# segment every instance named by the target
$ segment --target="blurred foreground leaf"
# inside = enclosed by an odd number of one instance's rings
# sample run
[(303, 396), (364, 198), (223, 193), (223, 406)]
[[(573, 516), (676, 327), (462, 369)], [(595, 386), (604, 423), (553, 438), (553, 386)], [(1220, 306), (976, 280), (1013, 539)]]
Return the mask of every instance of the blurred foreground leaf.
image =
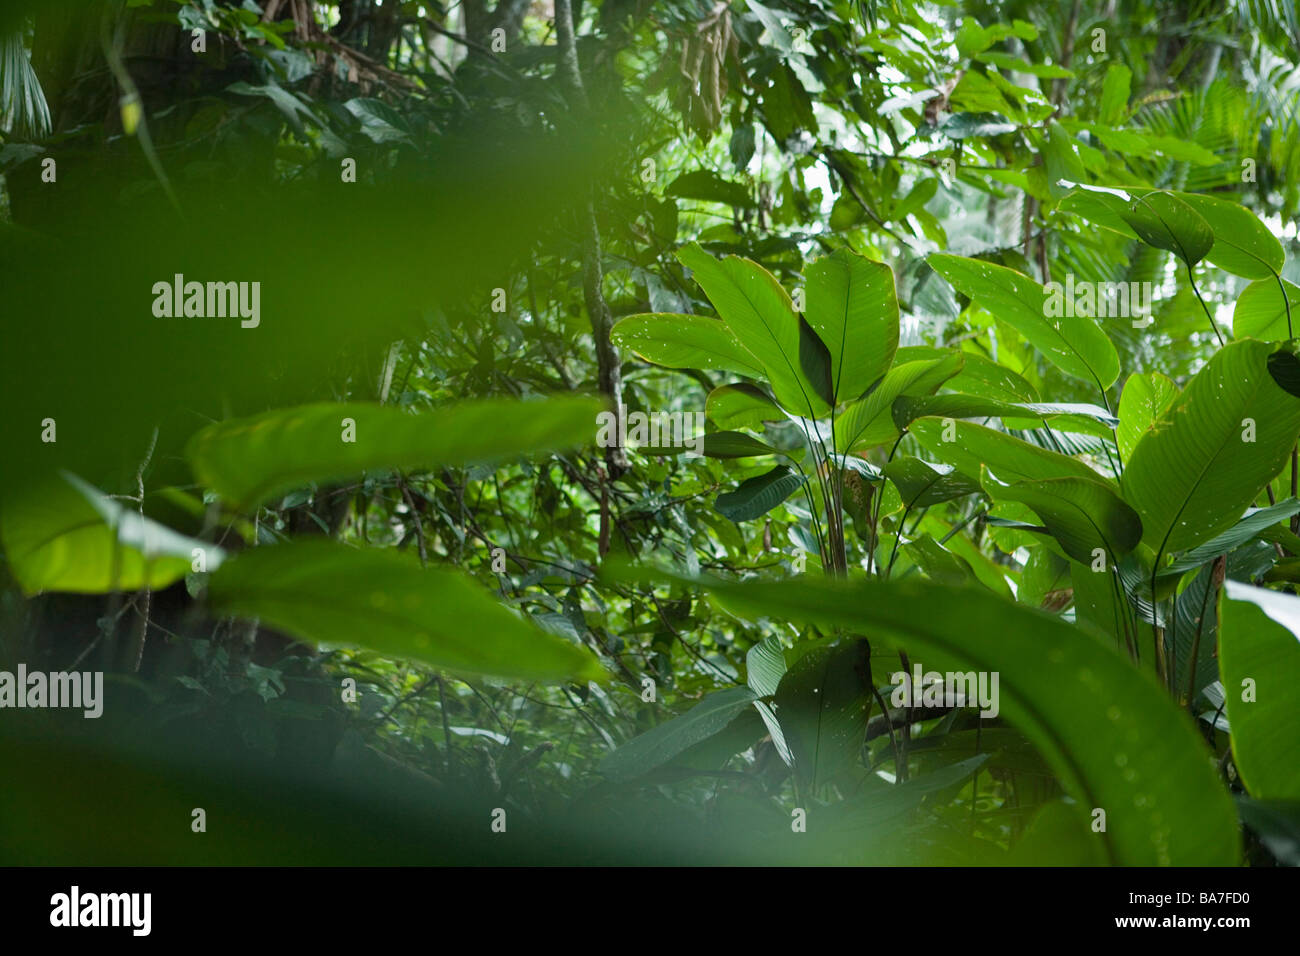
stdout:
[(91, 593), (163, 588), (184, 577), (193, 567), (195, 548), (202, 552), (207, 570), (215, 570), (224, 554), (221, 548), (207, 542), (189, 538), (127, 508), (75, 476), (65, 475), (6, 498), (0, 513), (0, 537), (11, 572), (27, 595), (49, 591)]
[(411, 414), (395, 408), (371, 404), (318, 404), (280, 410), (210, 426), (197, 434), (186, 448), (199, 480), (238, 506), (251, 507), (276, 494), (310, 482), (353, 477), (367, 471), (453, 465), (501, 459), (515, 455), (575, 446), (593, 439), (602, 403), (591, 399), (559, 398), (541, 402), (494, 400), (477, 401), (422, 414)]
[(252, 549), (225, 563), (209, 582), (209, 598), (220, 611), (261, 620), (309, 641), (361, 647), (398, 659), (416, 660), (457, 671), (534, 680), (600, 680), (604, 672), (589, 651), (541, 630), (504, 607), (461, 571), (445, 568), (422, 568), (413, 558), (391, 551), (353, 548), (327, 541), (306, 539), (287, 544)]

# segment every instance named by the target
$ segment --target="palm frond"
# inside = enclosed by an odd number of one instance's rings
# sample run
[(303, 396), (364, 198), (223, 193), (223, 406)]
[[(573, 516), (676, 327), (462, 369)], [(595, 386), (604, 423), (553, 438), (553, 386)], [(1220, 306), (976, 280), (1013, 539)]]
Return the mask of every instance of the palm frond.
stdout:
[(44, 93), (27, 55), (21, 30), (0, 35), (0, 127), (16, 131), (29, 138), (40, 139), (48, 135), (51, 129), (51, 117)]

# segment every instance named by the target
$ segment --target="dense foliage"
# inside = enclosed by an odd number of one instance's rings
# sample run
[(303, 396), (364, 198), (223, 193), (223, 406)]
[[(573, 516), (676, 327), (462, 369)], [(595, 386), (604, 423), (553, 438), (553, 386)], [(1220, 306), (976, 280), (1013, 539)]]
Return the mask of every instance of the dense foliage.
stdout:
[[(0, 855), (9, 862), (742, 862), (1300, 864), (1300, 552), (1297, 210), (1300, 206), (1300, 25), (1293, 5), (1273, 0), (1006, 0), (716, 0), (260, 0), (11, 2), (0, 15), (0, 376), (6, 393), (0, 420), (0, 671), (104, 671), (103, 716), (0, 702)], [(899, 696), (914, 674), (970, 674), (964, 693), (932, 686)]]

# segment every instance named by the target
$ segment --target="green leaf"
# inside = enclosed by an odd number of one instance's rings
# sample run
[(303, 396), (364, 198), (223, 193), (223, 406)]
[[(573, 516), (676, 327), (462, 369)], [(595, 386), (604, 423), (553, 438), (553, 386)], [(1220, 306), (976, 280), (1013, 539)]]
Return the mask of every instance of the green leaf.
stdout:
[(759, 698), (771, 697), (776, 693), (782, 678), (787, 670), (783, 646), (779, 638), (773, 636), (769, 636), (749, 649), (746, 656), (747, 684)]
[(1300, 867), (1300, 801), (1257, 801), (1240, 795), (1237, 799), (1242, 821), (1259, 836), (1261, 841), (1283, 866)]
[[(1108, 436), (1119, 421), (1106, 409), (1087, 403), (1037, 403), (1011, 402), (954, 393), (917, 397), (903, 396), (896, 400), (890, 412), (899, 430), (907, 428), (917, 418), (928, 417), (961, 419), (994, 417), (1009, 418), (1067, 418), (1089, 433)], [(1103, 427), (1094, 429), (1091, 423), (1100, 423)]]
[(1113, 649), (1067, 623), (978, 590), (954, 589), (912, 580), (889, 584), (870, 581), (847, 585), (808, 579), (742, 584), (709, 581), (709, 594), (738, 613), (848, 629), (856, 634), (898, 641), (924, 668), (999, 673), (1000, 714), (1028, 736), (1073, 797), (1085, 807), (1107, 811), (1107, 832), (1094, 835), (1111, 862), (1123, 865), (1234, 865), (1240, 852), (1235, 810), (1211, 763), (1211, 756), (1185, 713), (1157, 685)]
[(1183, 554), (1173, 563), (1159, 571), (1158, 578), (1179, 577), (1187, 571), (1206, 564), (1257, 537), (1264, 531), (1295, 515), (1300, 513), (1300, 500), (1291, 498), (1265, 508), (1252, 508), (1232, 527), (1203, 544)]
[(1108, 149), (1116, 153), (1144, 159), (1152, 157), (1158, 152), (1149, 136), (1130, 129), (1118, 129), (1098, 123), (1083, 123), (1082, 126)]
[(355, 549), (329, 540), (305, 538), (288, 543), (252, 548), (227, 561), (211, 577), (207, 593), (212, 607), (222, 613), (258, 619), (307, 641), (361, 647), (398, 660), (416, 660), (455, 671), (532, 680), (601, 680), (605, 674), (590, 651), (542, 630), (508, 609), (461, 571), (442, 567), (422, 568), (412, 556), (375, 548)]
[(1101, 97), (1098, 107), (1098, 120), (1103, 124), (1113, 125), (1123, 122), (1127, 115), (1130, 90), (1131, 70), (1122, 64), (1113, 64), (1108, 67), (1104, 80)]
[(720, 431), (705, 435), (703, 439), (703, 454), (707, 457), (726, 459), (746, 458), (780, 454), (776, 449), (744, 433), (733, 431)]
[(830, 350), (804, 318), (799, 316), (799, 364), (804, 380), (810, 384), (817, 397), (830, 408), (836, 404), (835, 393), (834, 372)]
[(1092, 564), (1095, 550), (1099, 548), (1114, 561), (1134, 549), (1142, 537), (1142, 526), (1138, 515), (1113, 491), (1099, 480), (1076, 477), (1004, 483), (987, 469), (983, 476), (983, 488), (994, 499), (1021, 502), (1035, 511), (1067, 556), (1082, 563)]
[(1046, 168), (1049, 188), (1054, 196), (1066, 194), (1067, 187), (1059, 184), (1063, 181), (1079, 181), (1087, 178), (1082, 161), (1076, 151), (1075, 141), (1057, 121), (1052, 120), (1047, 123), (1048, 137), (1043, 149), (1044, 164)]
[(1121, 460), (1127, 464), (1133, 450), (1144, 435), (1154, 428), (1156, 424), (1165, 414), (1178, 395), (1178, 386), (1170, 379), (1157, 371), (1148, 374), (1134, 373), (1124, 384), (1119, 403), (1119, 424), (1116, 429), (1116, 440)]
[(937, 178), (919, 180), (907, 194), (895, 204), (891, 217), (894, 221), (901, 222), (909, 216), (921, 210), (937, 193), (939, 182)]
[(1089, 221), (1133, 240), (1140, 238), (1125, 218), (1129, 213), (1129, 193), (1124, 190), (1107, 187), (1080, 186), (1061, 200), (1058, 206), (1060, 210), (1078, 215)]
[(995, 51), (987, 51), (979, 54), (974, 58), (980, 61), (991, 64), (1008, 73), (1013, 72), (1023, 73), (1043, 78), (1053, 79), (1060, 78), (1072, 78), (1076, 75), (1071, 70), (1057, 65), (1042, 63), (1034, 63)]
[(1147, 134), (1145, 138), (1153, 146), (1166, 156), (1172, 159), (1189, 162), (1204, 166), (1214, 165), (1220, 162), (1219, 157), (1211, 151), (1190, 140), (1181, 139), (1175, 136)]
[(757, 358), (780, 406), (796, 414), (816, 417), (830, 410), (800, 370), (800, 338), (799, 323), (789, 296), (773, 276), (756, 263), (732, 255), (718, 261), (693, 242), (678, 251), (678, 259), (690, 269), (727, 326), (743, 346)]
[(711, 771), (723, 768), (731, 758), (753, 746), (760, 741), (764, 733), (764, 723), (757, 709), (761, 705), (761, 701), (752, 701), (756, 711), (742, 709), (723, 729), (702, 741), (691, 746), (672, 759), (669, 767), (662, 767), (664, 778), (670, 778), (675, 775), (690, 776), (692, 771), (699, 770)]
[(734, 686), (713, 692), (684, 714), (667, 721), (627, 742), (606, 756), (599, 764), (599, 772), (607, 777), (618, 780), (635, 778), (668, 763), (688, 748), (704, 741), (723, 730), (738, 714), (756, 700), (756, 693), (748, 686)]
[(872, 700), (872, 687), (868, 645), (865, 640), (849, 639), (831, 646), (817, 648), (801, 656), (783, 676), (774, 699), (774, 711), (794, 759), (794, 769), (800, 780), (816, 791), (826, 784), (862, 768), (862, 753)]
[[(1177, 673), (1174, 677), (1174, 687), (1184, 694), (1190, 686), (1194, 701), (1203, 688), (1219, 679), (1219, 665), (1217, 654), (1218, 617), (1215, 596), (1221, 583), (1216, 583), (1214, 565), (1207, 565), (1176, 594), (1176, 620), (1172, 630)], [(1252, 560), (1248, 554), (1242, 553), (1227, 558), (1225, 572), (1230, 577), (1249, 577), (1252, 572), (1241, 569)], [(1149, 590), (1149, 578), (1139, 602), (1144, 603)], [(1144, 621), (1150, 615), (1143, 609)]]
[(1219, 660), (1234, 759), (1243, 783), (1253, 798), (1269, 800), (1300, 800), (1300, 763), (1295, 760), (1294, 745), (1300, 733), (1300, 598), (1227, 580), (1220, 598)]
[(145, 587), (158, 590), (184, 578), (192, 569), (195, 549), (202, 550), (208, 571), (217, 569), (226, 553), (215, 544), (186, 537), (120, 504), (74, 475), (65, 474), (6, 496), (0, 515), (0, 538), (10, 572), (25, 594), (68, 592), (95, 594), (135, 591)]
[(975, 19), (963, 18), (956, 33), (955, 42), (959, 56), (966, 57), (978, 54), (993, 44), (996, 38), (992, 31), (981, 26)]
[(1267, 483), (1281, 470), (1300, 432), (1300, 399), (1280, 388), (1269, 368), (1274, 346), (1252, 340), (1233, 342), (1217, 352), (1191, 381), (1160, 421), (1137, 442), (1123, 477), (1124, 497), (1142, 518), (1145, 542), (1159, 555), (1180, 552), (1204, 543), (1234, 525)]
[(756, 429), (762, 427), (765, 422), (785, 420), (785, 415), (765, 392), (756, 386), (743, 383), (714, 387), (706, 400), (706, 410), (708, 417), (722, 429), (751, 428)]
[[(1171, 251), (1193, 264), (1203, 258), (1235, 274), (1250, 278), (1272, 280), (1281, 270), (1285, 256), (1281, 244), (1251, 211), (1236, 203), (1208, 195), (1133, 187), (1080, 187), (1063, 200), (1060, 207), (1131, 238), (1139, 238), (1159, 248)], [(1172, 156), (1168, 138), (1155, 138), (1150, 142)], [(1254, 333), (1237, 330), (1238, 336)], [(1218, 162), (1212, 154), (1207, 154), (1211, 162)], [(1132, 205), (1125, 201), (1132, 196)]]
[(1120, 367), (1115, 348), (1102, 330), (1089, 318), (1048, 317), (1048, 290), (1026, 275), (993, 263), (953, 255), (937, 254), (929, 257), (928, 263), (962, 294), (978, 302), (996, 317), (1010, 325), (1050, 361), (1067, 374), (1107, 389), (1118, 378)]
[(852, 845), (871, 838), (872, 831), (891, 830), (895, 833), (905, 829), (899, 819), (918, 807), (928, 798), (933, 798), (947, 790), (954, 790), (972, 777), (991, 758), (987, 752), (916, 776), (903, 783), (876, 787), (876, 780), (863, 787), (862, 799), (839, 801), (819, 813), (819, 825), (831, 830), (841, 843)]
[(805, 482), (802, 476), (787, 466), (781, 465), (762, 475), (746, 480), (733, 491), (718, 495), (715, 504), (716, 510), (732, 521), (740, 522), (757, 518), (783, 502)]
[(734, 125), (729, 144), (729, 153), (736, 171), (743, 172), (753, 157), (755, 150), (755, 133), (753, 125), (747, 123)]
[(1006, 115), (1012, 112), (1011, 106), (1003, 97), (997, 86), (986, 76), (976, 71), (969, 70), (964, 72), (949, 97), (950, 106), (954, 111), (969, 113), (990, 113)]
[[(340, 404), (324, 403), (287, 408), (208, 426), (192, 437), (185, 451), (199, 481), (237, 507), (251, 507), (277, 494), (315, 481), (338, 480), (377, 470), (424, 468), (499, 460), (518, 455), (588, 444), (595, 436), (602, 404), (592, 399), (559, 398), (538, 402), (499, 400), (476, 401), (413, 415), (394, 407), (358, 403)], [(345, 441), (344, 420), (352, 421), (351, 441)]]
[(771, 705), (761, 700), (755, 700), (753, 704), (768, 732), (776, 751), (786, 765), (793, 768), (796, 760), (787, 742), (783, 731)]
[(1076, 805), (1057, 800), (1045, 804), (1039, 809), (1021, 837), (1013, 846), (1007, 861), (1010, 865), (1022, 867), (1069, 866), (1097, 866), (1106, 864), (1105, 858), (1091, 832), (1091, 819)]
[(905, 508), (925, 507), (979, 492), (981, 486), (975, 480), (956, 471), (950, 465), (935, 465), (912, 456), (899, 456), (885, 466), (884, 473), (896, 485)]
[(966, 561), (941, 546), (929, 534), (923, 534), (904, 545), (902, 550), (912, 563), (919, 568), (926, 578), (934, 582), (957, 586), (966, 585), (976, 578), (975, 573)]
[(770, 72), (770, 85), (763, 91), (762, 102), (764, 121), (769, 131), (777, 142), (783, 143), (799, 129), (816, 130), (817, 122), (810, 95), (789, 65), (781, 64)]
[(1041, 607), (1049, 595), (1070, 586), (1070, 565), (1046, 545), (1035, 545), (1029, 549), (1029, 557), (1024, 566), (1015, 600), (1033, 607)]
[(961, 393), (1011, 402), (1035, 402), (1039, 396), (1033, 386), (1018, 374), (980, 355), (968, 352), (961, 352), (962, 366), (956, 375), (946, 383), (947, 387)]
[(304, 133), (303, 118), (313, 123), (318, 122), (311, 111), (297, 96), (274, 83), (255, 87), (244, 81), (237, 81), (226, 88), (228, 92), (246, 96), (264, 97), (273, 103), (299, 134)]
[(627, 316), (613, 326), (610, 339), (619, 347), (632, 352), (644, 360), (664, 367), (734, 372), (756, 378), (765, 377), (760, 362), (742, 346), (734, 334), (723, 322), (710, 317), (664, 313), (648, 313)]
[[(1091, 629), (1105, 638), (1108, 646), (1123, 646), (1125, 641), (1133, 641), (1133, 608), (1116, 583), (1115, 574), (1109, 567), (1104, 571), (1095, 570), (1091, 558), (1087, 564), (1070, 562), (1070, 580), (1076, 620), (1083, 630)], [(1148, 669), (1154, 674), (1154, 666), (1147, 662)]]
[(773, 10), (754, 0), (747, 0), (747, 4), (751, 11), (755, 14), (776, 47), (784, 53), (789, 53), (793, 47), (793, 40), (782, 24), (779, 10)]
[(1017, 124), (1008, 122), (999, 112), (963, 112), (959, 111), (954, 113), (937, 128), (945, 136), (954, 141), (998, 136), (1017, 131)]
[(1296, 328), (1300, 328), (1300, 287), (1283, 278), (1281, 289), (1276, 279), (1270, 279), (1254, 281), (1244, 290), (1238, 299), (1233, 314), (1233, 335), (1239, 338), (1249, 337), (1269, 341), (1276, 341), (1292, 338)]
[(881, 378), (891, 366), (897, 349), (899, 333), (899, 310), (893, 272), (888, 265), (872, 261), (847, 249), (841, 249), (814, 262), (805, 269), (806, 306), (805, 319), (829, 350), (834, 403), (856, 399)]
[(1178, 192), (1178, 198), (1203, 218), (1214, 236), (1213, 246), (1205, 257), (1208, 261), (1236, 275), (1254, 279), (1272, 279), (1282, 271), (1286, 256), (1281, 244), (1253, 212), (1239, 204), (1212, 196)]
[(1124, 220), (1142, 240), (1152, 246), (1172, 252), (1179, 256), (1189, 268), (1206, 257), (1214, 244), (1214, 235), (1206, 219), (1182, 200), (1167, 192), (1156, 191), (1139, 196), (1122, 215)]
[[(954, 421), (949, 424), (937, 419), (922, 419), (913, 423), (911, 433), (924, 448), (940, 460), (953, 465), (961, 472), (968, 475), (979, 475), (983, 465), (1006, 481), (1042, 480), (1067, 477), (1102, 480), (1101, 476), (1082, 462), (1053, 451), (1049, 451), (1001, 432), (968, 422)], [(944, 441), (944, 435), (950, 435), (952, 440)]]
[[(13, 131), (13, 138), (45, 139), (51, 129), (51, 117), (47, 101), (38, 76), (25, 49), (25, 16), (20, 12), (16, 25), (7, 23), (0, 27), (0, 111), (7, 115), (7, 124)], [(7, 132), (6, 139), (12, 138)]]
[(877, 386), (864, 397), (848, 406), (835, 422), (835, 438), (838, 448), (847, 451), (870, 448), (895, 440), (900, 433), (891, 416), (892, 404), (902, 395), (920, 396), (932, 393), (961, 369), (963, 361), (962, 353), (951, 352), (939, 358), (905, 362), (890, 369)]
[(756, 204), (748, 189), (742, 184), (726, 180), (709, 170), (693, 170), (677, 177), (665, 188), (665, 194), (671, 196), (717, 202), (739, 208), (748, 208)]
[(410, 131), (402, 114), (381, 100), (370, 98), (356, 98), (344, 103), (344, 107), (360, 122), (363, 133), (374, 142), (380, 144), (411, 141)]

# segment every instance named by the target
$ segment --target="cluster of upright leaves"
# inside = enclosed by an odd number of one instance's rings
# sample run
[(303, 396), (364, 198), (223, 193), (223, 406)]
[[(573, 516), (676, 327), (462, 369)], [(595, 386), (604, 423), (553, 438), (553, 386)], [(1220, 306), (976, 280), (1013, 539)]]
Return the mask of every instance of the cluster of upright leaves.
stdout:
[[(1124, 387), (1116, 416), (1107, 393), (1120, 376), (1120, 357), (1104, 330), (1087, 312), (1069, 319), (1049, 308), (1050, 290), (1023, 273), (982, 260), (935, 254), (929, 264), (969, 301), (1006, 323), (1060, 372), (1091, 385), (1105, 406), (1037, 402), (1031, 386), (1012, 371), (962, 349), (899, 349), (899, 310), (890, 268), (843, 249), (805, 267), (800, 312), (775, 278), (755, 262), (732, 257), (719, 261), (690, 245), (680, 254), (719, 315), (633, 315), (615, 326), (615, 340), (651, 363), (742, 374), (748, 379), (713, 389), (705, 403), (714, 427), (702, 449), (716, 458), (784, 458), (787, 463), (751, 476), (717, 499), (717, 509), (737, 522), (759, 517), (802, 488), (807, 502), (805, 531), (828, 571), (890, 579), (898, 557), (921, 577), (1007, 595), (1014, 584), (1022, 602), (1047, 605), (1050, 589), (1081, 629), (1019, 650), (1036, 664), (1020, 683), (1011, 675), (1006, 632), (1039, 626), (1007, 605), (1008, 621), (984, 632), (974, 622), (939, 624), (944, 596), (934, 595), (913, 626), (883, 626), (910, 592), (882, 592), (858, 614), (814, 611), (819, 591), (791, 584), (790, 594), (809, 603), (802, 621), (830, 620), (857, 633), (881, 631), (909, 648), (945, 654), (926, 640), (943, 633), (957, 662), (1002, 672), (1011, 696), (1041, 687), (1068, 644), (1086, 658), (1064, 698), (1082, 705), (1052, 723), (1047, 706), (1027, 712), (1052, 724), (1048, 741), (1062, 741), (1066, 723), (1089, 725), (1092, 745), (1107, 726), (1149, 724), (1152, 717), (1127, 720), (1123, 707), (1141, 706), (1180, 727), (1175, 735), (1141, 745), (1145, 768), (1158, 750), (1173, 750), (1199, 784), (1190, 812), (1217, 833), (1211, 849), (1150, 819), (1109, 844), (1114, 859), (1227, 859), (1237, 852), (1221, 787), (1204, 771), (1199, 742), (1177, 710), (1209, 699), (1212, 711), (1256, 681), (1238, 668), (1215, 684), (1202, 667), (1215, 651), (1204, 634), (1221, 574), (1191, 595), (1188, 587), (1216, 563), (1258, 554), (1260, 540), (1300, 543), (1283, 522), (1299, 510), (1292, 499), (1260, 509), (1258, 500), (1282, 473), (1300, 437), (1300, 364), (1289, 344), (1242, 336), (1218, 349), (1181, 390), (1164, 376), (1133, 375)], [(1077, 194), (1076, 211), (1179, 258), (1189, 274), (1202, 259), (1281, 290), (1282, 247), (1249, 211), (1219, 199), (1167, 192), (1088, 189)], [(812, 706), (823, 729), (858, 707), (863, 727), (871, 705), (870, 678), (854, 684), (852, 667), (842, 659), (813, 682), (785, 679), (772, 694), (775, 713), (762, 713), (770, 739), (804, 784), (824, 793), (826, 763), (863, 772), (862, 727), (810, 747), (800, 743), (800, 709)], [(1274, 689), (1267, 723), (1252, 709), (1245, 734), (1233, 736), (1234, 753), (1248, 765), (1282, 760), (1277, 739), (1297, 726), (1293, 696)], [(931, 507), (984, 498), (992, 542), (952, 540), (969, 519), (958, 514), (940, 543), (921, 530)], [(1090, 798), (1115, 775), (1100, 753), (1093, 771), (1067, 781), (1063, 767), (1078, 771), (1089, 759), (1075, 750), (1055, 768), (1075, 795)], [(1193, 784), (1181, 771), (1141, 777), (1150, 790), (1130, 805), (1168, 804)], [(749, 703), (763, 704), (751, 678), (751, 695), (727, 690), (729, 708), (710, 711), (718, 725)], [(660, 764), (678, 752), (664, 746), (701, 708), (655, 731)], [(796, 453), (758, 437), (793, 423), (804, 442)], [(1189, 597), (1201, 602), (1190, 641), (1177, 625)], [(859, 518), (863, 559), (843, 539), (844, 517)], [(1097, 676), (1100, 668), (1135, 673), (1129, 692)], [(1094, 439), (1091, 454), (1069, 454), (1061, 440), (1075, 434)], [(1284, 673), (1300, 647), (1279, 638), (1272, 645)], [(1248, 790), (1252, 797), (1296, 798), (1300, 793), (1273, 785)], [(606, 762), (621, 769), (637, 754), (635, 742)], [(1103, 634), (1129, 659), (1127, 665), (1086, 633)], [(750, 606), (769, 612), (780, 603), (762, 590)], [(1218, 641), (1250, 641), (1225, 622)], [(1168, 694), (1135, 676), (1141, 667), (1153, 672)], [(880, 532), (892, 515), (892, 542), (886, 559)], [(820, 595), (839, 609), (855, 591)], [(1116, 743), (1115, 764), (1126, 767), (1133, 756)], [(836, 690), (825, 682), (831, 675), (854, 685)], [(865, 490), (856, 502), (842, 495), (846, 486)], [(971, 569), (971, 553), (983, 560), (984, 576)], [(982, 658), (981, 640), (1003, 645)], [(1052, 584), (1044, 588), (1036, 578), (1053, 567)], [(1272, 560), (1246, 577), (1267, 578)], [(930, 460), (897, 452), (917, 446)], [(1241, 601), (1255, 589), (1233, 584)], [(798, 660), (818, 667), (812, 651)], [(1030, 443), (1010, 431), (1041, 436)]]

